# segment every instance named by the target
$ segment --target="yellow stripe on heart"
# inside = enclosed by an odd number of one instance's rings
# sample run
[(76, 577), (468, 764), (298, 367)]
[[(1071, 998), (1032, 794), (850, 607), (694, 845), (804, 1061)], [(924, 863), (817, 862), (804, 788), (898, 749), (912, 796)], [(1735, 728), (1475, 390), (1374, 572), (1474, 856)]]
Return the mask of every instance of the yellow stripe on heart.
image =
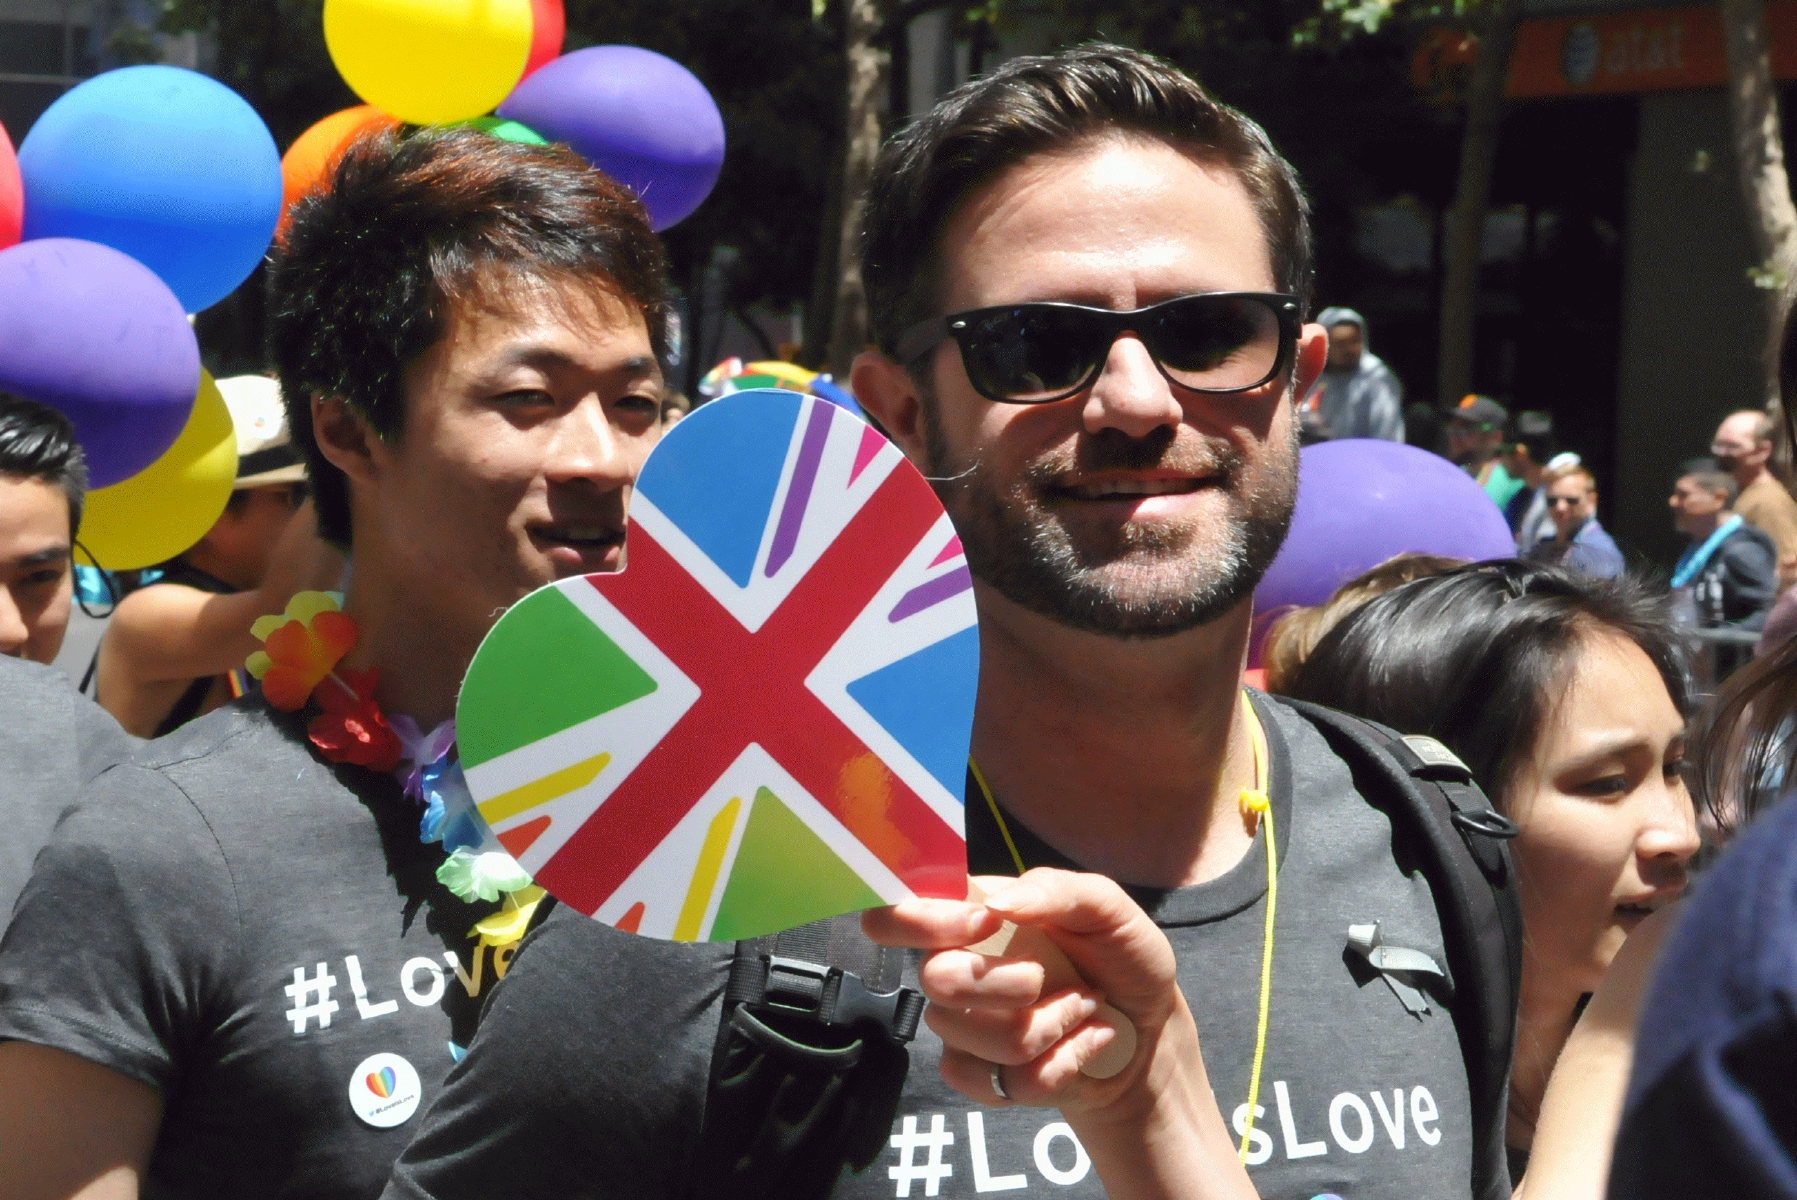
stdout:
[(477, 806), (480, 813), (490, 826), (590, 784), (611, 761), (610, 753), (603, 753), (554, 772), (525, 785), (486, 800)]
[(698, 939), (702, 922), (719, 875), (742, 802), (741, 797), (732, 797), (720, 810), (710, 824), (698, 858), (690, 885), (674, 930), (673, 938), (677, 941), (694, 941)]

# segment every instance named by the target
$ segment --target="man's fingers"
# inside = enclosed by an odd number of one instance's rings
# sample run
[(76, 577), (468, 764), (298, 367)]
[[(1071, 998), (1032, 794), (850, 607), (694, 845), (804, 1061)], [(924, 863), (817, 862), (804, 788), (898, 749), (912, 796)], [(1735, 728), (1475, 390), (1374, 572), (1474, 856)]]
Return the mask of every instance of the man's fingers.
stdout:
[(1177, 965), (1166, 937), (1119, 885), (1101, 875), (1037, 868), (1015, 881), (993, 880), (984, 907), (1022, 925), (1036, 926), (1064, 951), (1082, 976), (1132, 1018), (1161, 1019), (1175, 983)]
[[(945, 1046), (940, 1062), (942, 1079), (957, 1091), (980, 1104), (997, 1107), (1012, 1104), (1031, 1106), (1060, 1106), (1074, 1099), (1077, 1093), (1103, 1086), (1081, 1076), (1080, 1067), (1092, 1058), (1113, 1035), (1107, 1027), (1084, 1026), (1059, 1042), (1043, 1055), (1023, 1064), (996, 1063), (960, 1049)], [(993, 1087), (993, 1070), (997, 1066), (1005, 1093), (1001, 1097)]]
[(920, 966), (919, 975), (923, 992), (932, 1003), (953, 1008), (989, 1008), (1018, 1009), (1036, 1002), (1041, 996), (1045, 980), (1045, 970), (1039, 962), (988, 957), (970, 951), (948, 950), (928, 955)]
[(1086, 992), (1066, 991), (1024, 1008), (1008, 1010), (956, 1009), (933, 1004), (926, 1010), (924, 1020), (942, 1039), (945, 1044), (990, 1062), (1019, 1065), (1038, 1059), (1097, 1012), (1100, 1000)]
[(862, 915), (863, 930), (870, 939), (887, 946), (926, 950), (950, 949), (964, 947), (989, 937), (1000, 928), (1001, 919), (980, 905), (954, 900), (915, 898), (890, 907), (867, 910)]

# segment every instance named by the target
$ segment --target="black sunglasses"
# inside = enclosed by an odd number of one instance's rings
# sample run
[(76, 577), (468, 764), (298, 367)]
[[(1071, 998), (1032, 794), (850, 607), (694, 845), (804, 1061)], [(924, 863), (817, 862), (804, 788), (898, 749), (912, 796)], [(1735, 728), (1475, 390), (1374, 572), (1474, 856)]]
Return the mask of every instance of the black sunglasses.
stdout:
[(1114, 341), (1125, 332), (1136, 333), (1167, 380), (1189, 390), (1218, 394), (1247, 391), (1271, 381), (1289, 363), (1300, 327), (1297, 297), (1280, 293), (1224, 292), (1183, 296), (1131, 312), (1054, 302), (1035, 302), (976, 309), (922, 322), (902, 333), (895, 347), (897, 361), (908, 366), (951, 337), (959, 346), (965, 371), (974, 389), (988, 400), (1019, 404), (1047, 403), (1067, 398), (1089, 387), (1101, 371)]

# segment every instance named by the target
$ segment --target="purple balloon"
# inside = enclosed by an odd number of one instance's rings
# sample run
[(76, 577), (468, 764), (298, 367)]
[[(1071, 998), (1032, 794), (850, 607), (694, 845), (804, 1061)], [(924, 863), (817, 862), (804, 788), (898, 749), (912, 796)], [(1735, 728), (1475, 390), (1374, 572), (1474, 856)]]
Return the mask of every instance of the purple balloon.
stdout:
[(1284, 608), (1322, 604), (1344, 582), (1400, 553), (1417, 552), (1475, 560), (1514, 557), (1517, 549), (1503, 514), (1479, 484), (1463, 470), (1439, 456), (1408, 445), (1372, 439), (1345, 439), (1313, 445), (1302, 450), (1298, 498), (1290, 530), (1281, 550), (1255, 591), (1256, 630)]
[(598, 168), (634, 190), (645, 203), (655, 230), (665, 229), (692, 213), (712, 190), (721, 169), (725, 146), (724, 126), (717, 105), (702, 83), (685, 67), (661, 54), (630, 45), (588, 47), (553, 60), (523, 80), (498, 109), (498, 115), (524, 124), (552, 142), (566, 143)]
[(193, 408), (200, 381), (200, 351), (179, 299), (150, 269), (115, 249), (77, 239), (43, 238), (0, 250), (0, 388), (51, 406), (70, 418), (85, 454), (92, 487), (104, 487), (133, 476), (156, 461), (177, 439)]

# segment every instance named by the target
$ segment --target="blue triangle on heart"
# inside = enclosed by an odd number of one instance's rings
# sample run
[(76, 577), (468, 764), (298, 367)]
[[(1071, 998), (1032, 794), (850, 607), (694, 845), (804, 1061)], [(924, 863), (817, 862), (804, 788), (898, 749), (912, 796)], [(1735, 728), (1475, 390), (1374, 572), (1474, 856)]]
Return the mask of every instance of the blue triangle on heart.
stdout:
[(962, 798), (965, 781), (967, 749), (977, 687), (978, 632), (969, 628), (847, 685), (848, 694), (892, 735), (952, 795)]
[(649, 456), (636, 487), (739, 587), (748, 586), (778, 490), (803, 397), (781, 389), (736, 393), (759, 398), (757, 404), (702, 405), (680, 423), (680, 434)]

